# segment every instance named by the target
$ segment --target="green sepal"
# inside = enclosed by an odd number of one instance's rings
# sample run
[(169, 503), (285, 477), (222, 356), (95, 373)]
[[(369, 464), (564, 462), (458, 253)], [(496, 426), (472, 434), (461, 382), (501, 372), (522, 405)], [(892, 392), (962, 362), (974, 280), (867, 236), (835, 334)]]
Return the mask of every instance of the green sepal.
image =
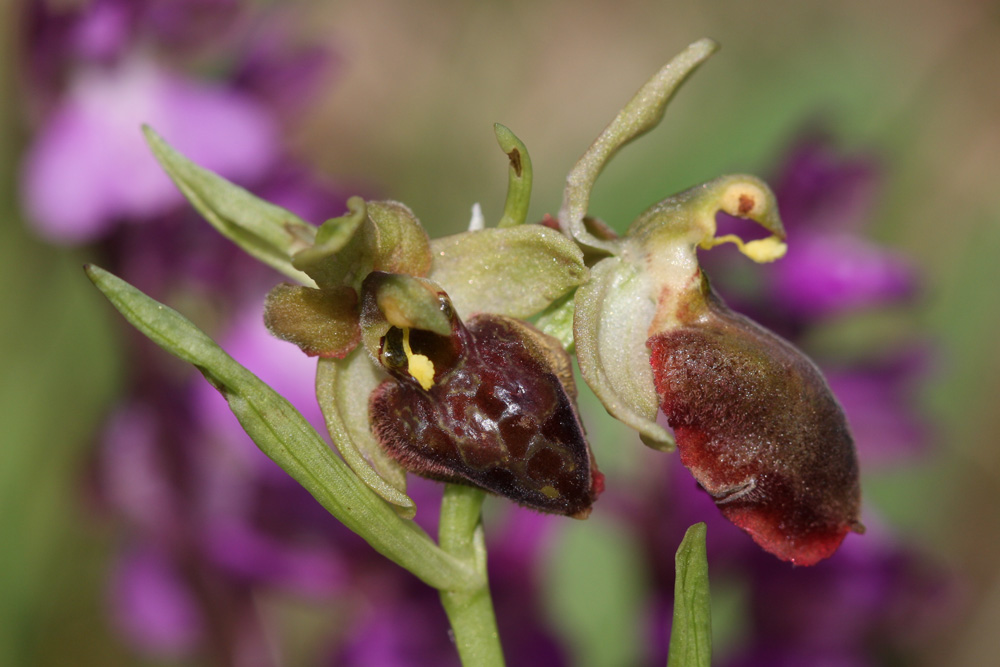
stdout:
[(655, 311), (655, 304), (650, 295), (650, 278), (642, 269), (618, 257), (610, 257), (601, 261), (591, 269), (591, 279), (577, 290), (575, 299), (574, 338), (577, 356), (582, 376), (611, 415), (638, 431), (647, 445), (666, 452), (674, 448), (673, 437), (655, 421), (659, 406), (647, 346), (648, 328)]
[(432, 261), (428, 235), (413, 212), (404, 204), (393, 201), (370, 201), (368, 205), (368, 215), (372, 225), (374, 255), (373, 270), (419, 276), (426, 276), (430, 269)]
[(348, 285), (358, 290), (366, 275), (373, 271), (427, 275), (431, 262), (429, 240), (426, 232), (410, 209), (398, 202), (386, 201), (365, 201), (359, 197), (353, 197), (348, 200), (349, 213), (339, 218), (329, 220), (320, 227), (315, 245), (298, 253), (294, 258), (295, 267), (307, 273), (322, 287)]
[(394, 509), (366, 486), (331, 449), (294, 407), (259, 379), (236, 362), (205, 334), (174, 310), (155, 301), (124, 281), (95, 266), (87, 266), (88, 276), (130, 323), (166, 351), (196, 366), (211, 384), (221, 392), (245, 430), (261, 450), (307, 490), (325, 508), (347, 527), (367, 541), (373, 548), (409, 571), (429, 585), (441, 589), (470, 589), (482, 585), (482, 576), (466, 563), (439, 548), (418, 525), (399, 516)]
[(503, 229), (494, 228), (458, 234), (433, 240), (431, 246), (434, 262), (429, 277), (446, 290), (462, 319), (476, 312), (489, 312), (523, 319), (542, 311), (562, 296), (587, 280), (588, 273), (581, 250), (570, 240), (554, 230), (538, 225), (524, 225)]
[(367, 220), (367, 209), (365, 201), (361, 197), (353, 196), (347, 202), (349, 212), (342, 216), (328, 220), (321, 225), (312, 246), (298, 252), (293, 258), (294, 266), (311, 277), (321, 287), (336, 287), (347, 285), (357, 288), (361, 280), (371, 269), (372, 262), (371, 251), (365, 247), (365, 235), (360, 233)]
[(497, 226), (501, 228), (522, 225), (526, 220), (529, 207), (532, 187), (533, 173), (531, 160), (525, 145), (510, 129), (499, 123), (495, 123), (494, 128), (496, 137), (499, 145), (509, 159), (508, 178), (508, 188), (503, 215)]
[(264, 322), (271, 333), (281, 339), (297, 345), (309, 356), (343, 358), (359, 344), (361, 336), (357, 293), (352, 287), (342, 286), (321, 289), (281, 283), (270, 290), (265, 302)]
[(712, 650), (711, 606), (706, 549), (706, 524), (698, 523), (688, 529), (676, 553), (675, 560), (675, 580), (673, 617), (667, 667), (710, 667)]
[(663, 67), (648, 81), (644, 84), (610, 124), (602, 132), (569, 173), (559, 216), (560, 225), (563, 231), (585, 246), (613, 253), (619, 249), (616, 242), (597, 238), (586, 230), (583, 221), (589, 206), (590, 195), (597, 178), (611, 158), (624, 146), (652, 129), (662, 120), (667, 104), (678, 88), (695, 69), (717, 50), (718, 46), (713, 40), (705, 38), (693, 43)]
[(234, 242), (250, 255), (296, 281), (310, 286), (314, 282), (305, 274), (294, 267), (291, 258), (299, 251), (313, 244), (317, 228), (288, 211), (256, 197), (244, 189), (209, 171), (194, 164), (170, 146), (150, 127), (142, 126), (145, 137), (159, 163), (189, 201), (217, 231)]
[(385, 455), (370, 431), (368, 412), (368, 398), (384, 377), (359, 348), (342, 360), (321, 359), (317, 366), (316, 392), (331, 438), (346, 463), (370, 489), (395, 507), (400, 516), (411, 519), (416, 513), (415, 503), (406, 493), (406, 472), (400, 465)]

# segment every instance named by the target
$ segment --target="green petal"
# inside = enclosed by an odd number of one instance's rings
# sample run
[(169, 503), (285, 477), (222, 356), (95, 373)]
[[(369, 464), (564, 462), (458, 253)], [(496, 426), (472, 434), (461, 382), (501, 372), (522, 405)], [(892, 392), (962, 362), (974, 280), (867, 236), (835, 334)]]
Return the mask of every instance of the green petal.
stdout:
[(705, 540), (706, 536), (706, 525), (699, 522), (688, 529), (675, 557), (675, 569), (674, 609), (667, 667), (710, 667), (712, 650), (711, 605)]
[(306, 489), (332, 514), (375, 549), (432, 586), (445, 589), (470, 588), (480, 584), (481, 577), (469, 567), (441, 549), (415, 524), (398, 516), (392, 507), (370, 490), (337, 456), (294, 407), (255, 376), (236, 362), (206, 335), (177, 312), (155, 301), (120, 279), (97, 267), (89, 266), (86, 270), (91, 280), (133, 325), (166, 351), (196, 366), (211, 384), (223, 394), (240, 423), (260, 449)]
[(320, 289), (283, 283), (274, 287), (268, 295), (265, 303), (264, 322), (272, 334), (281, 339), (296, 344), (309, 356), (342, 358), (357, 346), (361, 337), (358, 314), (358, 298), (353, 288), (344, 286), (325, 289)]
[(638, 431), (647, 445), (665, 451), (673, 450), (674, 442), (669, 433), (655, 422), (659, 403), (655, 389), (646, 341), (656, 305), (651, 298), (650, 278), (639, 268), (617, 257), (611, 257), (601, 261), (591, 269), (591, 280), (577, 290), (575, 301), (574, 336), (577, 356), (583, 377), (611, 415)]
[(462, 319), (476, 312), (490, 312), (518, 318), (527, 318), (545, 309), (560, 297), (586, 281), (588, 273), (583, 261), (583, 255), (577, 246), (557, 231), (537, 225), (525, 225), (503, 229), (493, 228), (435, 239), (431, 244), (434, 263), (429, 277), (446, 290)]
[(418, 276), (426, 276), (431, 266), (431, 255), (428, 235), (413, 212), (402, 203), (391, 201), (368, 201), (368, 215), (373, 224), (374, 240), (374, 256), (373, 270), (391, 273), (402, 273)]
[(387, 457), (372, 435), (369, 427), (368, 404), (369, 397), (384, 377), (375, 367), (363, 350), (358, 349), (343, 360), (319, 360), (316, 381), (317, 396), (330, 434), (344, 460), (365, 484), (386, 501), (394, 505), (401, 516), (411, 518), (415, 515), (416, 507), (412, 499), (406, 495), (406, 472), (399, 464)]
[(192, 205), (224, 236), (233, 241), (252, 256), (302, 284), (313, 285), (312, 280), (292, 265), (291, 257), (298, 251), (311, 245), (316, 234), (316, 228), (288, 211), (262, 200), (219, 176), (194, 164), (171, 147), (147, 125), (143, 129), (150, 147), (163, 168)]

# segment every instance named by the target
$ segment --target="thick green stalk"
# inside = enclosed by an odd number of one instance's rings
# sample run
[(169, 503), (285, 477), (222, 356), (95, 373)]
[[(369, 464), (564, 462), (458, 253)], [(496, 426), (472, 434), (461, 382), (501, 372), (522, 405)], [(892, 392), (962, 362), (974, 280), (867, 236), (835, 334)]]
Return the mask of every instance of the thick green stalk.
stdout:
[(481, 521), (481, 508), (485, 493), (478, 489), (449, 483), (445, 489), (441, 510), (439, 530), (439, 542), (442, 549), (471, 566), (481, 578), (477, 586), (460, 589), (442, 589), (439, 594), (455, 635), (455, 640), (463, 665), (480, 667), (503, 666), (504, 660), (490, 594), (486, 569), (486, 552)]
[(326, 509), (378, 551), (435, 588), (469, 590), (479, 586), (485, 575), (473, 570), (471, 559), (460, 559), (440, 548), (413, 522), (402, 518), (355, 475), (286, 399), (278, 395), (258, 378), (237, 363), (205, 334), (177, 312), (157, 302), (122, 280), (95, 266), (87, 266), (88, 276), (130, 323), (163, 349), (196, 366), (224, 396), (243, 427), (259, 448), (311, 493)]

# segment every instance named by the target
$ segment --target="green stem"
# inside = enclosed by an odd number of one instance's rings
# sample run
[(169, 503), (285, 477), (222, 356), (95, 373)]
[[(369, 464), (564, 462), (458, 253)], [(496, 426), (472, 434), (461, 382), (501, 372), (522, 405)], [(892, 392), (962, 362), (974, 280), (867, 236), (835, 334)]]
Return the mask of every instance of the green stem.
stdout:
[(490, 594), (486, 569), (486, 552), (481, 521), (481, 508), (485, 493), (478, 489), (449, 483), (445, 489), (441, 510), (439, 530), (439, 544), (444, 551), (469, 564), (481, 578), (476, 585), (460, 589), (442, 589), (439, 594), (455, 635), (455, 641), (463, 664), (487, 667), (505, 665)]

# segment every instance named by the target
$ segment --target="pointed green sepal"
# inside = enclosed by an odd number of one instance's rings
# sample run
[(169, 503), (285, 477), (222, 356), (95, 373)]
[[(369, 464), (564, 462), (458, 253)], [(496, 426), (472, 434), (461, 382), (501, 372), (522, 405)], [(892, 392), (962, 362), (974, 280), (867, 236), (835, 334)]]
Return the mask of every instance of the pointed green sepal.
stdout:
[(252, 256), (302, 284), (312, 285), (310, 278), (293, 266), (291, 259), (296, 252), (312, 245), (317, 228), (286, 210), (258, 198), (242, 188), (211, 172), (196, 165), (172, 148), (150, 127), (144, 126), (143, 131), (150, 147), (163, 168), (188, 200), (217, 231), (234, 242)]

